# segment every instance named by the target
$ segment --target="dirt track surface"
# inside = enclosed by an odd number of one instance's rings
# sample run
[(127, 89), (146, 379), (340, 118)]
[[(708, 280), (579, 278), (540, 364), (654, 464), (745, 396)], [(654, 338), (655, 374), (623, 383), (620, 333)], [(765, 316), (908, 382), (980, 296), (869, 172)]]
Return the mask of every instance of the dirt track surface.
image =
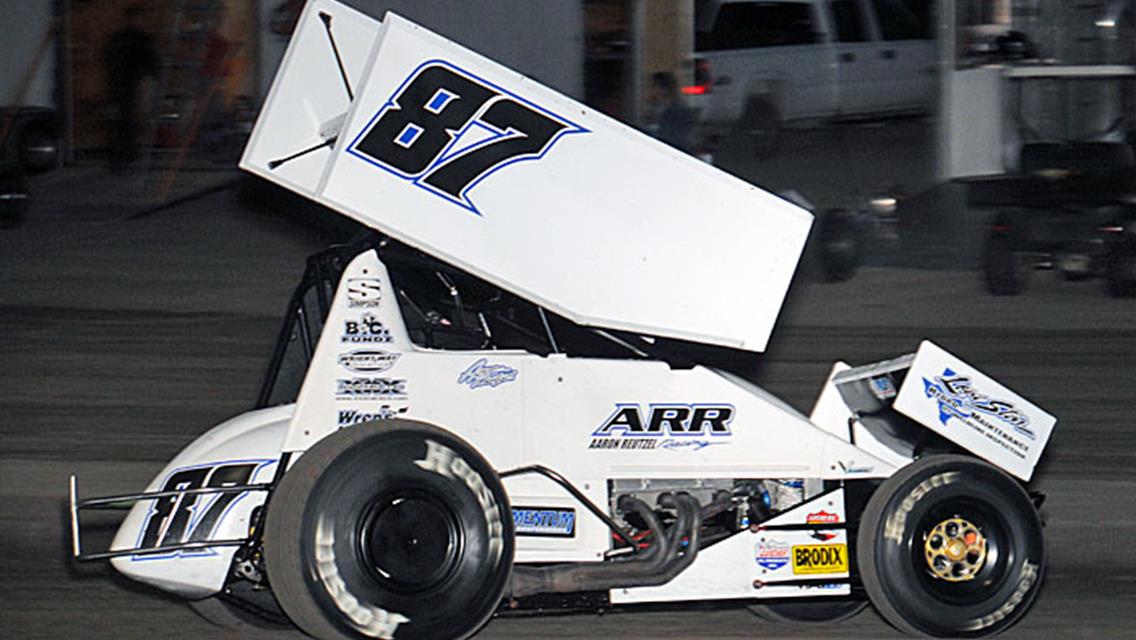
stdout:
[[(36, 204), (24, 227), (0, 232), (0, 605), (0, 636), (18, 638), (193, 638), (282, 637), (278, 634), (226, 633), (193, 615), (181, 602), (120, 578), (108, 566), (69, 564), (64, 513), (67, 475), (78, 474), (84, 496), (140, 490), (168, 459), (208, 426), (246, 409), (252, 402), (285, 304), (307, 254), (323, 246), (328, 235), (263, 212), (249, 212), (227, 191), (157, 215), (131, 220), (109, 203), (75, 201), (74, 175), (59, 175), (36, 182)], [(760, 370), (760, 383), (806, 412), (834, 359), (862, 363), (906, 353), (928, 336), (1057, 415), (1060, 420), (1033, 487), (1047, 493), (1049, 570), (1040, 598), (1025, 619), (1003, 638), (1122, 637), (1136, 627), (1136, 433), (1131, 417), (1136, 379), (1136, 302), (1109, 300), (1099, 282), (1066, 283), (1043, 273), (1025, 297), (998, 300), (985, 295), (975, 273), (868, 269), (845, 284), (819, 284), (802, 277)], [(871, 610), (839, 626), (806, 627), (762, 622), (743, 609), (685, 609), (492, 621), (479, 638), (735, 638), (900, 637)]]

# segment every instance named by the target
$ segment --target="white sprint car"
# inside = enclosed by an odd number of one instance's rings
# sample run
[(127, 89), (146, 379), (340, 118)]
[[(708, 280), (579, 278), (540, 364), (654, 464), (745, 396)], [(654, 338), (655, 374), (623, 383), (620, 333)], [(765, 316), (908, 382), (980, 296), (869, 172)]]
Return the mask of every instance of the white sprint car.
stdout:
[[(857, 612), (870, 601), (889, 622), (912, 635), (979, 636), (998, 633), (1019, 619), (1038, 593), (1046, 560), (1036, 497), (1025, 490), (1056, 419), (929, 341), (909, 355), (860, 367), (837, 362), (808, 418), (738, 375), (699, 364), (700, 346), (728, 347), (741, 359), (765, 348), (810, 227), (811, 215), (390, 13), (380, 23), (330, 0), (308, 3), (241, 163), (244, 168), (368, 225), (375, 237), (314, 256), (289, 310), (258, 408), (212, 428), (174, 458), (141, 494), (79, 499), (72, 477), (73, 554), (80, 560), (109, 559), (122, 574), (187, 598), (211, 616), (246, 617), (273, 609), (316, 638), (463, 638), (496, 613), (716, 600), (746, 602), (763, 614), (801, 620), (833, 620)], [(91, 509), (125, 505), (130, 509), (105, 552), (84, 546), (80, 516)]]

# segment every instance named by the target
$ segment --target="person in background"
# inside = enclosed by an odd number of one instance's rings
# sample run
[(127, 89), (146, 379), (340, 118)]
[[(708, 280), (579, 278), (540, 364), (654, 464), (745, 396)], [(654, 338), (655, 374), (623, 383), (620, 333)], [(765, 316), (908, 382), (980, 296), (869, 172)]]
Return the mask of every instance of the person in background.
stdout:
[(139, 158), (138, 141), (143, 128), (145, 107), (145, 82), (157, 78), (159, 70), (159, 57), (152, 38), (143, 28), (144, 10), (140, 4), (131, 4), (124, 12), (126, 24), (111, 34), (103, 52), (103, 61), (106, 73), (107, 95), (113, 110), (113, 121), (109, 129), (108, 152), (109, 165), (112, 170), (119, 171), (126, 169)]
[(654, 135), (660, 140), (684, 152), (690, 152), (690, 141), (695, 123), (693, 111), (685, 104), (674, 74), (667, 72), (654, 72), (651, 77), (651, 101), (657, 113)]

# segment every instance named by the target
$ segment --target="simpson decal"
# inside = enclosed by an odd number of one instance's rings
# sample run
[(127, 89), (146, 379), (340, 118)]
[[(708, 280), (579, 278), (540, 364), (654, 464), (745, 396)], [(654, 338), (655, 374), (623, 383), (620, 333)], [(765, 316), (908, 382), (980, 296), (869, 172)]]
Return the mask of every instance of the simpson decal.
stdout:
[(376, 278), (351, 278), (347, 280), (346, 293), (349, 307), (364, 308), (378, 308), (381, 302), (381, 281)]

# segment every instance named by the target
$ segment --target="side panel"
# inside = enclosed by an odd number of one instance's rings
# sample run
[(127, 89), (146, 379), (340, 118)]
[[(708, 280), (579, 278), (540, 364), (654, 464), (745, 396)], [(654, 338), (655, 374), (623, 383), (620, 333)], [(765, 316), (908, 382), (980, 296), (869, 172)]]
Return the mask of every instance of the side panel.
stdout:
[[(745, 530), (701, 552), (693, 564), (669, 583), (659, 586), (611, 590), (611, 601), (617, 604), (724, 599), (841, 596), (850, 595), (848, 535), (844, 528), (845, 519), (843, 490), (838, 490), (805, 503), (767, 522), (765, 526), (808, 524), (832, 524), (832, 529), (808, 530)], [(803, 579), (818, 581), (807, 585), (778, 585), (777, 582)]]
[[(607, 481), (618, 478), (842, 478), (885, 477), (895, 468), (810, 424), (806, 418), (758, 387), (703, 367), (679, 371), (659, 362), (535, 356), (529, 353), (501, 351), (435, 351), (418, 348), (410, 342), (384, 266), (371, 251), (359, 255), (346, 269), (299, 398), (283, 448), (301, 452), (334, 430), (374, 419), (409, 418), (441, 426), (471, 442), (499, 471), (538, 463), (557, 470), (601, 508), (608, 504)], [(517, 561), (599, 560), (610, 545), (610, 531), (555, 483), (540, 477), (517, 477), (505, 483), (513, 504), (537, 510), (575, 509), (575, 529), (570, 537), (521, 536), (518, 541)]]
[[(145, 490), (149, 492), (241, 484), (269, 483), (275, 474), (282, 441), (293, 407), (288, 405), (243, 414), (214, 427), (185, 448), (158, 474)], [(266, 492), (248, 492), (241, 494), (203, 495), (140, 501), (135, 504), (121, 524), (111, 546), (111, 550), (204, 540), (240, 539), (247, 536), (253, 511), (265, 501)], [(185, 551), (162, 555), (145, 554), (115, 558), (110, 561), (118, 571), (131, 578), (192, 599), (210, 596), (221, 588), (229, 571), (235, 547), (222, 547), (213, 549)]]

